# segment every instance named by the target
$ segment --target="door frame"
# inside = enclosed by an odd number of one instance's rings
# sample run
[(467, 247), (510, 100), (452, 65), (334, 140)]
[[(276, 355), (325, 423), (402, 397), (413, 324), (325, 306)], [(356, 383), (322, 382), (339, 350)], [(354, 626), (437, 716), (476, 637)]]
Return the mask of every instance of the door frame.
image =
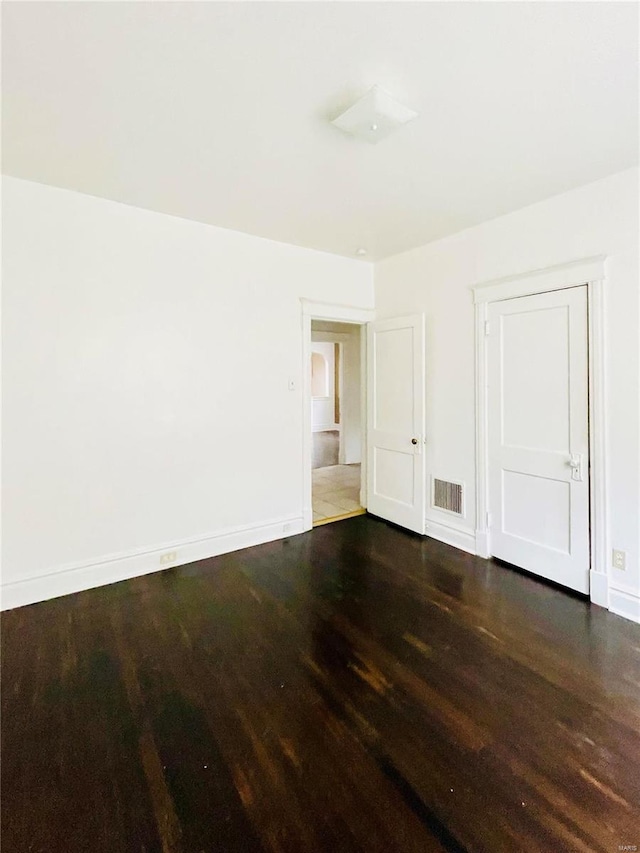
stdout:
[[(309, 368), (309, 363), (311, 352), (311, 326), (312, 320), (347, 323), (363, 327), (374, 319), (376, 310), (335, 303), (327, 303), (301, 298), (302, 348), (303, 462), (303, 480), (302, 484), (303, 506), (302, 516), (304, 532), (313, 528), (312, 487), (311, 382)], [(360, 335), (361, 340), (360, 393), (362, 453), (361, 470), (361, 488), (360, 499), (362, 506), (366, 508), (366, 457), (367, 447), (366, 414), (367, 336), (361, 330)]]
[(479, 283), (472, 287), (475, 310), (476, 362), (475, 386), (476, 391), (476, 554), (485, 558), (491, 557), (491, 529), (488, 523), (488, 475), (489, 467), (488, 434), (487, 355), (486, 334), (489, 304), (508, 299), (587, 285), (588, 343), (589, 445), (590, 462), (589, 481), (590, 507), (590, 600), (601, 606), (609, 608), (609, 598), (607, 564), (608, 545), (605, 381), (604, 294), (606, 256), (600, 255), (500, 279)]

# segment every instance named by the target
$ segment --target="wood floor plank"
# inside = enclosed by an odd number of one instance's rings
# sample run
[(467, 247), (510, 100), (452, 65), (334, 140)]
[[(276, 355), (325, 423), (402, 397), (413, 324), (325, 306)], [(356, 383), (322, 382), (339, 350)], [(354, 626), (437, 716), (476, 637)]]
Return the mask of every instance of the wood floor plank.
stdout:
[(409, 853), (608, 851), (640, 841), (640, 627), (523, 574), (405, 532), (370, 517), (359, 517), (255, 548), (5, 613), (2, 620), (2, 853), (30, 851), (203, 853), (243, 851)]

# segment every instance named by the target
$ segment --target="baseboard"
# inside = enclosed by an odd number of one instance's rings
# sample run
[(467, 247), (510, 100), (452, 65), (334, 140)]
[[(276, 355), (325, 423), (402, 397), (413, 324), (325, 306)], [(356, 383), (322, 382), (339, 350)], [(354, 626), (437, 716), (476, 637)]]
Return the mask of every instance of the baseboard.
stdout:
[(475, 555), (476, 551), (475, 535), (471, 532), (465, 529), (448, 525), (428, 519), (426, 519), (425, 526), (425, 531), (426, 535), (439, 541)]
[(605, 608), (609, 608), (609, 594), (608, 577), (604, 573), (590, 570), (590, 599), (592, 603)]
[(485, 559), (489, 559), (491, 555), (489, 544), (489, 534), (487, 530), (482, 530), (476, 529), (475, 534), (475, 543), (476, 555)]
[[(257, 525), (240, 526), (197, 538), (166, 543), (152, 549), (144, 549), (108, 556), (92, 562), (62, 566), (50, 573), (3, 585), (0, 589), (1, 594), (0, 609), (6, 610), (113, 583), (227, 553), (300, 533), (304, 531), (303, 520), (300, 516), (273, 520)], [(160, 564), (160, 557), (176, 552), (171, 562)]]
[(312, 529), (313, 523), (313, 510), (312, 506), (307, 506), (303, 508), (302, 521), (302, 525), (303, 531), (307, 531)]
[(635, 591), (619, 589), (610, 585), (609, 588), (609, 610), (615, 614), (623, 617), (640, 624), (640, 597)]

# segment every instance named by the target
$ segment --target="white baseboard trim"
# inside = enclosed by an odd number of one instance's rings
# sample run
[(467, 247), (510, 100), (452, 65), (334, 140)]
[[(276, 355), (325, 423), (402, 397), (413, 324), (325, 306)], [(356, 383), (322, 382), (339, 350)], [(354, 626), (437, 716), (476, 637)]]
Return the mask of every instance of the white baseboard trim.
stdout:
[(475, 530), (475, 550), (476, 555), (485, 559), (489, 559), (491, 556), (489, 545), (489, 535), (488, 531)]
[(640, 597), (635, 591), (619, 589), (610, 585), (609, 588), (609, 610), (615, 614), (623, 617), (640, 624)]
[(608, 576), (604, 573), (590, 570), (590, 598), (591, 602), (605, 608), (609, 608), (609, 593)]
[[(258, 525), (240, 526), (193, 539), (175, 541), (150, 549), (143, 549), (111, 555), (92, 562), (68, 564), (46, 574), (2, 585), (0, 589), (0, 610), (6, 610), (113, 583), (223, 554), (301, 533), (304, 529), (302, 517), (288, 517), (269, 521)], [(161, 555), (175, 552), (175, 559), (165, 564), (160, 564)]]
[(311, 530), (313, 526), (313, 506), (307, 506), (303, 508), (302, 525), (303, 531)]
[(425, 534), (430, 537), (457, 548), (472, 554), (476, 555), (476, 545), (474, 533), (463, 528), (456, 527), (429, 519), (425, 520)]

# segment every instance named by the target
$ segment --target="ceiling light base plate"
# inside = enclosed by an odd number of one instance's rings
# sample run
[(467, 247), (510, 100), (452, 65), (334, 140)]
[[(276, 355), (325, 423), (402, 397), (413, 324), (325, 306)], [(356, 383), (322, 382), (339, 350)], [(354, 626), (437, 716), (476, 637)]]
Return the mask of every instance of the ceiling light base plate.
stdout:
[(335, 126), (341, 130), (361, 140), (372, 144), (376, 144), (400, 127), (416, 117), (417, 113), (398, 102), (378, 86), (374, 86), (361, 98), (331, 122)]

